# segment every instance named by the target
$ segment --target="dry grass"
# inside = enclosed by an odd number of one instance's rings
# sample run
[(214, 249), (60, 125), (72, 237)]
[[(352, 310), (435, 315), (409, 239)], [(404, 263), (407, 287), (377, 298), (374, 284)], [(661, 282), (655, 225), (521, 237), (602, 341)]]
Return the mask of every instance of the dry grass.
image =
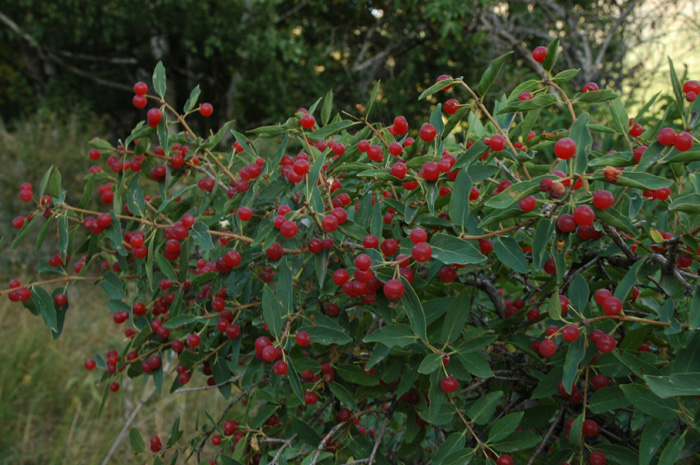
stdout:
[[(108, 349), (121, 347), (121, 332), (112, 322), (101, 290), (85, 285), (70, 290), (69, 300), (72, 304), (67, 315), (64, 332), (59, 341), (54, 341), (40, 318), (32, 315), (19, 304), (14, 304), (3, 298), (0, 304), (0, 358), (3, 362), (0, 377), (0, 464), (24, 465), (73, 464), (99, 464), (107, 454), (128, 416), (143, 394), (153, 388), (152, 380), (146, 384), (141, 380), (123, 380), (121, 392), (109, 395), (101, 418), (96, 417), (105, 384), (98, 383), (101, 373), (85, 371), (83, 361), (98, 352), (104, 354)], [(134, 423), (146, 441), (154, 434), (159, 434), (165, 445), (173, 422), (180, 415), (185, 440), (194, 430), (198, 412), (206, 408), (215, 415), (225, 404), (216, 390), (175, 395), (153, 396), (140, 412)], [(134, 457), (126, 437), (109, 464), (139, 464), (149, 461), (146, 457)], [(193, 376), (193, 384), (203, 384), (203, 376)], [(166, 376), (164, 391), (173, 379), (172, 374)]]

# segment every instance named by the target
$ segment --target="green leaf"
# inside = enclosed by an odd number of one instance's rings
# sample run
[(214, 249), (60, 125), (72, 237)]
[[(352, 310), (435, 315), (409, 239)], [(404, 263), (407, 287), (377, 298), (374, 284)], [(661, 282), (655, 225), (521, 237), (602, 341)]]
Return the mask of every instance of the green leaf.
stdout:
[(292, 430), (297, 433), (300, 439), (307, 444), (315, 448), (322, 440), (321, 436), (310, 426), (307, 423), (303, 422), (296, 417), (292, 415)]
[(498, 405), (503, 394), (501, 391), (492, 391), (481, 397), (468, 409), (467, 414), (476, 424), (481, 425), (488, 423), (491, 419)]
[(370, 95), (365, 111), (365, 120), (368, 117), (375, 101), (379, 91), (381, 82), (379, 79), (371, 91)]
[(50, 180), (56, 168), (52, 165), (46, 172), (42, 178), (41, 182), (40, 183), (39, 198), (41, 198), (44, 194), (48, 186)]
[(458, 433), (456, 432), (449, 435), (446, 439), (440, 446), (435, 454), (432, 459), (433, 465), (442, 465), (446, 457), (453, 452), (460, 450), (463, 447), (464, 443), (465, 432)]
[(195, 183), (181, 189), (166, 200), (160, 205), (156, 213), (159, 214), (161, 213), (178, 198), (180, 198), (184, 193), (198, 186)]
[(696, 330), (700, 325), (700, 285), (696, 286), (690, 306), (688, 323), (691, 330)]
[(464, 351), (457, 352), (458, 359), (469, 373), (480, 378), (489, 378), (495, 376), (488, 363), (480, 352)]
[(644, 375), (644, 378), (652, 392), (663, 399), (680, 396), (700, 396), (700, 373), (678, 373), (667, 376), (654, 376)]
[(329, 90), (325, 96), (324, 101), (321, 112), (321, 121), (324, 126), (328, 123), (331, 114), (333, 101), (333, 91)]
[(154, 70), (153, 77), (153, 87), (156, 92), (161, 98), (165, 98), (166, 88), (166, 75), (165, 68), (162, 62), (163, 61), (159, 61)]
[(346, 381), (364, 386), (372, 386), (378, 383), (375, 376), (368, 376), (359, 365), (341, 365), (336, 367), (337, 374)]
[(523, 112), (541, 109), (553, 105), (559, 101), (556, 95), (552, 94), (537, 94), (534, 98), (527, 100), (515, 102), (502, 108), (495, 113), (498, 115), (512, 113), (518, 111)]
[(550, 79), (558, 85), (560, 85), (573, 79), (579, 73), (579, 69), (569, 69), (560, 72)]
[(672, 203), (668, 206), (669, 210), (675, 211), (679, 211), (691, 214), (695, 214), (700, 213), (700, 194), (695, 193), (691, 193), (680, 197), (671, 202)]
[(345, 388), (342, 384), (338, 383), (329, 383), (328, 386), (333, 394), (341, 403), (345, 405), (352, 410), (355, 411), (360, 410), (356, 402), (353, 394)]
[(656, 454), (663, 442), (675, 428), (675, 422), (669, 421), (665, 422), (655, 421), (648, 421), (644, 429), (639, 447), (639, 465), (648, 465)]
[(122, 283), (115, 273), (111, 271), (107, 271), (104, 275), (104, 279), (100, 284), (100, 286), (110, 299), (121, 300), (124, 295)]
[(589, 123), (588, 128), (593, 131), (610, 134), (614, 134), (617, 132), (616, 131), (612, 129), (602, 125)]
[(328, 262), (328, 250), (323, 250), (322, 252), (314, 255), (314, 260), (316, 275), (318, 282), (318, 287), (322, 290), (327, 272)]
[[(201, 147), (212, 149), (214, 149), (228, 133), (230, 128), (234, 123), (234, 121), (227, 121), (216, 133), (207, 138), (205, 142)], [(250, 145), (245, 142), (245, 137), (234, 131), (230, 132), (235, 133), (234, 136), (244, 149), (245, 152), (252, 156), (256, 156), (250, 147)]]
[(575, 99), (579, 103), (596, 103), (615, 100), (619, 97), (617, 93), (612, 90), (608, 89), (604, 89), (596, 91), (590, 91), (582, 94)]
[(549, 317), (555, 320), (563, 321), (561, 310), (561, 304), (560, 297), (556, 289), (551, 296), (548, 302), (548, 306), (547, 308)]
[(516, 413), (510, 414), (500, 419), (493, 425), (489, 431), (488, 440), (489, 443), (497, 442), (508, 437), (512, 433), (516, 430), (525, 412), (518, 412)]
[[(32, 221), (26, 221), (22, 228), (19, 231), (17, 235), (13, 241), (11, 247), (14, 251), (19, 244), (34, 228), (36, 224), (40, 222), (44, 215), (37, 214), (33, 216)], [(48, 219), (46, 222), (47, 223), (51, 222)]]
[(495, 253), (499, 261), (513, 270), (519, 273), (528, 273), (528, 265), (524, 254), (521, 248), (513, 238), (507, 235), (504, 235), (497, 238), (493, 243)]
[(683, 112), (684, 102), (684, 97), (678, 76), (677, 76), (673, 62), (670, 57), (667, 57), (669, 65), (670, 78), (671, 80), (676, 106), (678, 111), (682, 116)]
[(278, 300), (271, 288), (265, 283), (263, 290), (262, 303), (264, 320), (268, 325), (271, 334), (278, 338), (280, 337), (282, 328), (282, 318), (286, 313), (284, 309)]
[(145, 453), (146, 451), (145, 443), (142, 437), (137, 428), (131, 428), (129, 432), (129, 441), (132, 448), (136, 453)]
[(531, 448), (538, 444), (542, 440), (541, 436), (531, 432), (515, 432), (506, 439), (491, 445), (496, 450), (502, 452), (511, 452), (519, 450)]
[(544, 60), (542, 64), (543, 68), (547, 71), (551, 71), (554, 66), (555, 65), (559, 55), (559, 38), (556, 38), (548, 45), (546, 55)]
[(366, 229), (355, 223), (349, 220), (344, 223), (338, 227), (338, 231), (347, 236), (358, 241), (358, 242), (362, 242), (367, 233)]
[(589, 399), (588, 406), (589, 410), (595, 414), (601, 414), (621, 408), (629, 405), (629, 402), (619, 386), (611, 386), (596, 391)]
[(536, 177), (531, 180), (514, 184), (508, 187), (503, 191), (489, 198), (485, 204), (487, 207), (499, 209), (504, 209), (516, 202), (532, 194), (539, 192), (539, 185), (541, 180), (545, 178), (556, 179), (556, 176), (550, 175)]
[(637, 277), (636, 274), (640, 267), (644, 264), (644, 260), (638, 260), (627, 272), (623, 278), (619, 282), (617, 286), (613, 295), (619, 299), (624, 302), (627, 300), (631, 293), (631, 292), (637, 281)]
[(679, 436), (675, 436), (670, 439), (667, 445), (661, 455), (659, 461), (659, 465), (672, 465), (676, 463), (685, 444), (685, 433)]
[(430, 123), (436, 128), (438, 135), (441, 135), (444, 130), (444, 123), (442, 117), (442, 104), (437, 104), (431, 113), (430, 119)]
[(405, 288), (405, 292), (401, 299), (401, 303), (405, 309), (410, 321), (412, 329), (419, 338), (423, 340), (427, 340), (427, 328), (426, 317), (421, 302), (410, 283), (401, 275), (401, 280)]
[(310, 133), (307, 133), (307, 138), (314, 141), (320, 140), (330, 136), (342, 130), (354, 126), (360, 123), (347, 120), (342, 120), (335, 123), (332, 123), (314, 131)]
[(628, 401), (641, 411), (655, 418), (663, 420), (670, 420), (676, 418), (677, 412), (675, 409), (678, 403), (670, 399), (662, 399), (655, 394), (648, 388), (639, 384), (625, 384), (620, 386)]
[(547, 245), (552, 236), (554, 229), (554, 223), (550, 220), (542, 219), (538, 221), (533, 240), (532, 264), (535, 271), (541, 270), (544, 262), (545, 253), (548, 249)]
[(456, 80), (451, 77), (436, 82), (427, 89), (422, 92), (417, 100), (421, 100), (440, 91), (456, 82)]
[(672, 180), (642, 172), (624, 170), (616, 183), (618, 185), (633, 187), (644, 190), (647, 189), (655, 190), (670, 186), (672, 184)]
[(473, 241), (467, 241), (442, 233), (438, 233), (431, 238), (430, 243), (432, 250), (432, 257), (445, 264), (458, 264), (463, 265), (481, 263), (487, 259), (474, 244)]
[(451, 221), (458, 227), (464, 230), (467, 226), (470, 206), (469, 203), (469, 196), (472, 187), (472, 183), (467, 173), (466, 168), (460, 170), (455, 181), (454, 188), (452, 192), (448, 209)]
[(214, 249), (214, 247), (209, 230), (208, 226), (204, 223), (198, 220), (193, 226), (190, 231), (190, 233), (197, 246), (199, 246), (202, 252)]
[(144, 194), (138, 183), (139, 176), (133, 176), (127, 188), (126, 195), (128, 208), (134, 215), (142, 217), (145, 210), (145, 201)]
[(637, 230), (628, 218), (619, 213), (616, 209), (612, 208), (601, 210), (594, 208), (595, 214), (597, 219), (635, 236), (637, 235)]
[(300, 331), (305, 331), (309, 333), (312, 343), (316, 343), (324, 345), (329, 345), (334, 344), (343, 345), (352, 342), (352, 338), (348, 336), (343, 328), (330, 318), (317, 312), (312, 312), (314, 319), (315, 326), (304, 326), (298, 329)]
[(568, 394), (571, 391), (579, 369), (579, 365), (585, 356), (585, 337), (581, 336), (578, 339), (570, 343), (568, 348), (564, 366), (564, 372), (562, 382)]
[(383, 327), (364, 338), (364, 342), (379, 342), (389, 347), (399, 346), (400, 347), (405, 347), (417, 341), (413, 330), (410, 326), (403, 324), (392, 324)]
[(194, 109), (196, 105), (201, 91), (199, 85), (198, 85), (193, 88), (185, 104), (183, 109), (184, 113), (187, 113)]
[(489, 66), (483, 74), (477, 87), (477, 91), (480, 96), (484, 96), (488, 91), (494, 82), (503, 67), (506, 59), (514, 52), (510, 51), (494, 60)]
[(439, 368), (442, 364), (442, 355), (438, 353), (430, 353), (423, 359), (418, 367), (418, 372), (422, 374), (429, 374), (433, 372)]
[(475, 449), (462, 449), (464, 450), (455, 451), (451, 453), (442, 461), (441, 465), (465, 465), (469, 464), (475, 452)]
[(37, 307), (39, 316), (41, 316), (45, 323), (53, 332), (57, 332), (58, 330), (57, 312), (51, 297), (44, 289), (36, 285), (32, 290), (31, 297)]
[(577, 146), (577, 149), (574, 161), (574, 172), (578, 174), (585, 173), (588, 164), (587, 155), (592, 143), (592, 138), (589, 130), (587, 126), (590, 120), (590, 117), (588, 113), (582, 113), (576, 120), (570, 129), (570, 138), (574, 140)]
[(471, 308), (470, 301), (470, 295), (466, 290), (462, 290), (459, 294), (452, 299), (447, 309), (445, 316), (441, 335), (444, 342), (448, 344), (452, 343), (460, 336), (469, 317)]
[(627, 112), (619, 98), (612, 100), (611, 105), (611, 109), (613, 118), (613, 122), (618, 132), (622, 134), (626, 139), (628, 135), (629, 121), (628, 113)]

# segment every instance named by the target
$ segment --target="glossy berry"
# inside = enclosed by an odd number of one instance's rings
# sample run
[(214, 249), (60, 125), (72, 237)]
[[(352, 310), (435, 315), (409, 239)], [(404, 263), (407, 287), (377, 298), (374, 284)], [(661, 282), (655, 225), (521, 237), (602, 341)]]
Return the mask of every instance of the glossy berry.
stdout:
[(492, 151), (497, 152), (504, 150), (506, 147), (506, 138), (499, 134), (495, 134), (497, 135), (492, 136), (489, 141), (489, 145)]
[(610, 296), (605, 299), (602, 304), (602, 311), (608, 315), (617, 315), (621, 312), (622, 308), (622, 304), (621, 300), (614, 296)]
[(287, 238), (291, 238), (295, 236), (297, 232), (298, 226), (295, 222), (290, 220), (286, 220), (280, 227), (280, 232), (283, 236)]
[(536, 62), (541, 63), (545, 61), (547, 51), (546, 47), (542, 46), (538, 46), (533, 50), (532, 55), (533, 58)]
[(134, 86), (133, 88), (134, 92), (137, 96), (144, 96), (148, 91), (148, 87), (146, 83), (142, 82), (137, 82)]
[(187, 336), (186, 341), (188, 346), (194, 348), (198, 346), (201, 343), (201, 339), (199, 335), (192, 333)]
[(594, 82), (589, 82), (585, 84), (583, 88), (583, 93), (586, 93), (590, 91), (597, 91), (599, 90), (599, 86)]
[(448, 265), (444, 265), (440, 270), (438, 274), (439, 278), (444, 282), (449, 283), (454, 281), (457, 277), (457, 273), (454, 267)]
[(598, 390), (609, 386), (610, 382), (609, 378), (604, 375), (600, 374), (595, 376), (592, 379), (592, 384), (595, 390)]
[(424, 229), (420, 228), (414, 228), (410, 233), (410, 240), (415, 244), (421, 243), (422, 242), (426, 242), (428, 237), (426, 232)]
[(274, 363), (273, 367), (273, 371), (276, 375), (281, 376), (285, 375), (287, 373), (288, 369), (288, 364), (282, 360), (279, 360)]
[(529, 212), (535, 209), (536, 207), (536, 201), (535, 196), (531, 195), (529, 196), (524, 198), (520, 200), (518, 204), (520, 208), (523, 212)]
[(676, 149), (680, 151), (687, 151), (692, 147), (693, 143), (693, 139), (691, 134), (687, 132), (682, 132), (677, 134), (674, 140), (673, 144)]
[(593, 194), (593, 205), (597, 208), (603, 210), (608, 208), (612, 206), (615, 200), (615, 199), (612, 193), (606, 190), (599, 190)]
[(561, 214), (557, 219), (556, 225), (559, 230), (564, 233), (568, 233), (572, 231), (576, 228), (576, 223), (573, 216), (569, 214)]
[(576, 143), (569, 137), (560, 139), (555, 143), (554, 148), (555, 155), (560, 159), (567, 160), (575, 156), (577, 148)]
[(539, 348), (539, 354), (542, 356), (547, 358), (553, 356), (556, 352), (556, 345), (552, 340), (546, 339), (540, 343)]
[(338, 219), (333, 215), (326, 215), (328, 216), (324, 216), (321, 223), (324, 230), (329, 232), (333, 232), (334, 231), (338, 228), (339, 224)]
[(594, 300), (600, 305), (604, 304), (603, 303), (607, 298), (612, 296), (612, 292), (607, 289), (598, 289), (594, 294)]
[(92, 370), (96, 367), (96, 363), (94, 359), (87, 359), (84, 364), (85, 368), (88, 370)]
[(308, 129), (309, 129), (313, 128), (316, 122), (315, 117), (312, 115), (307, 113), (302, 116), (300, 121), (303, 128)]
[(355, 259), (355, 266), (356, 266), (358, 270), (362, 270), (365, 271), (370, 269), (372, 262), (371, 258), (366, 254), (359, 254)]
[(458, 111), (460, 104), (458, 100), (456, 99), (450, 99), (445, 102), (444, 109), (447, 114), (452, 115)]
[(160, 438), (157, 436), (153, 436), (150, 440), (150, 447), (151, 451), (155, 453), (160, 451), (162, 448), (162, 444)]
[(573, 214), (573, 218), (577, 225), (582, 226), (587, 226), (592, 225), (595, 218), (595, 213), (588, 205), (582, 205), (575, 208)]
[(478, 242), (481, 253), (485, 255), (488, 254), (493, 251), (493, 242), (489, 239), (480, 239)]
[(670, 126), (665, 128), (661, 129), (657, 135), (657, 139), (661, 144), (666, 146), (673, 145), (676, 137), (676, 133)]
[(350, 279), (350, 276), (347, 270), (343, 269), (337, 269), (333, 274), (332, 278), (334, 282), (336, 285), (341, 286)]
[(606, 455), (602, 452), (599, 451), (595, 451), (590, 454), (588, 459), (590, 465), (606, 465), (607, 463), (607, 459)]
[(584, 436), (589, 437), (593, 437), (598, 435), (599, 431), (599, 426), (595, 421), (591, 420), (584, 420), (582, 427), (582, 432)]
[(318, 400), (318, 397), (316, 393), (311, 391), (307, 391), (304, 395), (304, 401), (307, 406), (310, 406), (316, 404)]
[(440, 172), (437, 163), (431, 161), (424, 164), (421, 168), (421, 176), (427, 181), (435, 181), (439, 176)]
[(212, 115), (213, 111), (213, 106), (209, 103), (202, 103), (200, 106), (200, 114), (205, 117), (208, 117)]
[(514, 461), (512, 457), (509, 455), (505, 454), (500, 456), (499, 457), (496, 461), (496, 465), (514, 465)]
[(423, 242), (415, 245), (412, 249), (412, 258), (418, 262), (425, 262), (429, 260), (432, 256), (432, 249), (427, 242)]
[(419, 137), (425, 142), (432, 142), (435, 138), (437, 134), (436, 128), (432, 124), (426, 123), (421, 128), (419, 133)]
[(599, 351), (603, 353), (610, 353), (615, 349), (616, 345), (616, 341), (614, 337), (606, 334), (600, 335), (595, 343)]
[(456, 392), (459, 388), (459, 383), (454, 376), (447, 376), (440, 381), (441, 389), (447, 394)]
[(385, 296), (390, 300), (399, 300), (403, 296), (404, 292), (404, 286), (402, 282), (393, 278), (385, 283), (383, 291)]
[(309, 345), (310, 343), (310, 336), (308, 332), (304, 331), (298, 331), (296, 335), (296, 343), (300, 346), (305, 347)]

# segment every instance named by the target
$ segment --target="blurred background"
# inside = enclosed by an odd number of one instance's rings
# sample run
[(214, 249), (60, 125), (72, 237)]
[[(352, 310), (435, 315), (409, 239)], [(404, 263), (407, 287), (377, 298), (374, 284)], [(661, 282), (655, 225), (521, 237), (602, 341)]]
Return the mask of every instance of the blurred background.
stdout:
[[(564, 47), (557, 69), (580, 68), (570, 88), (575, 93), (589, 80), (622, 93), (628, 105), (642, 105), (653, 93), (663, 92), (655, 105), (666, 106), (671, 91), (666, 56), (673, 58), (680, 81), (700, 78), (700, 2), (689, 0), (510, 0), (396, 0), (392, 1), (324, 0), (8, 0), (0, 5), (0, 229), (1, 244), (0, 279), (20, 278), (24, 282), (34, 279), (37, 264), (56, 253), (50, 240), (36, 253), (30, 240), (14, 251), (5, 251), (14, 234), (10, 224), (13, 217), (24, 212), (17, 194), (21, 181), (37, 185), (50, 164), (60, 166), (67, 192), (82, 192), (81, 180), (90, 165), (87, 141), (96, 136), (114, 141), (125, 137), (146, 112), (131, 106), (134, 82), (149, 82), (155, 64), (162, 59), (168, 74), (168, 100), (181, 108), (195, 84), (202, 87), (200, 102), (212, 102), (215, 114), (196, 129), (205, 132), (233, 119), (238, 131), (287, 120), (299, 107), (307, 107), (332, 88), (337, 110), (350, 110), (364, 102), (376, 81), (383, 81), (375, 116), (387, 124), (402, 113), (414, 128), (426, 118), (431, 109), (416, 97), (441, 74), (460, 76), (475, 83), (489, 62), (509, 49), (516, 52), (492, 89), (499, 94), (538, 74), (529, 51), (558, 37)], [(103, 387), (81, 367), (86, 357), (120, 346), (121, 332), (114, 327), (100, 290), (86, 284), (72, 290), (64, 335), (54, 343), (42, 322), (15, 304), (0, 300), (0, 440), (0, 464), (102, 463), (127, 417), (150, 387), (130, 383), (110, 399), (100, 420), (96, 415)], [(187, 394), (148, 399), (135, 422), (146, 438), (166, 430), (178, 415), (185, 430), (194, 428), (200, 408), (216, 413), (223, 405), (213, 390), (203, 395)], [(125, 441), (119, 445), (108, 463), (142, 463)]]

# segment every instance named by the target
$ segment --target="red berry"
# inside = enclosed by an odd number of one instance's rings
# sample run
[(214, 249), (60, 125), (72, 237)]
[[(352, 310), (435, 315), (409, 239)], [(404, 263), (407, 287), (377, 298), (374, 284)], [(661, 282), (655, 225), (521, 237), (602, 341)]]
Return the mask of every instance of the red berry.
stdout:
[(480, 239), (478, 242), (480, 249), (481, 253), (485, 255), (490, 253), (493, 249), (493, 242), (489, 239)]
[(418, 262), (425, 262), (429, 260), (432, 256), (432, 249), (427, 242), (422, 242), (415, 245), (412, 250), (412, 258)]
[[(436, 78), (436, 82), (439, 82), (450, 78), (450, 76), (448, 75), (442, 74), (444, 75), (441, 75)], [(450, 89), (452, 86), (451, 84), (447, 86), (443, 88), (442, 87), (442, 91), (446, 91)]]
[(693, 143), (693, 139), (691, 134), (687, 132), (682, 132), (677, 134), (674, 140), (673, 144), (676, 149), (680, 151), (687, 151), (692, 147)]
[(135, 94), (139, 96), (141, 96), (145, 95), (148, 91), (148, 87), (146, 83), (142, 82), (137, 82), (136, 84), (135, 82), (133, 89)]
[(273, 365), (273, 371), (276, 375), (281, 376), (282, 376), (287, 373), (288, 369), (288, 365), (285, 361), (281, 360), (277, 360)]
[(582, 205), (574, 209), (573, 216), (574, 220), (578, 226), (585, 226), (592, 225), (595, 218), (595, 213), (588, 205)]
[(590, 465), (606, 465), (607, 463), (607, 459), (604, 453), (599, 451), (594, 451), (596, 452), (592, 452), (589, 456), (589, 461)]
[(310, 343), (310, 336), (308, 332), (304, 331), (298, 331), (296, 335), (296, 343), (300, 346), (304, 347), (309, 345)]
[(316, 404), (318, 400), (318, 397), (316, 393), (311, 391), (307, 391), (304, 395), (304, 401), (307, 406), (310, 406)]
[(335, 284), (339, 286), (341, 286), (346, 282), (348, 281), (350, 277), (348, 271), (344, 269), (338, 269), (333, 273), (333, 277), (332, 278)]
[(496, 465), (514, 465), (514, 461), (512, 457), (510, 455), (504, 454), (499, 457), (496, 461)]
[(460, 388), (459, 383), (454, 376), (447, 376), (441, 380), (441, 389), (447, 394), (456, 392)]
[(147, 118), (149, 125), (153, 126), (157, 126), (157, 125), (162, 119), (162, 115), (163, 117), (161, 110), (157, 108), (151, 108), (147, 113)]
[(554, 148), (555, 155), (559, 158), (565, 160), (569, 159), (575, 156), (577, 149), (576, 143), (569, 137), (560, 139), (555, 143)]
[(309, 129), (313, 128), (316, 122), (315, 117), (312, 115), (307, 113), (302, 116), (300, 121), (303, 128), (308, 129)]
[(612, 296), (612, 294), (609, 290), (605, 289), (598, 289), (594, 294), (594, 300), (600, 305), (604, 304), (603, 303), (607, 298)]
[(683, 86), (683, 93), (686, 93), (693, 92), (696, 94), (700, 94), (700, 82), (693, 80), (689, 80), (691, 81), (686, 81)]
[(538, 46), (533, 50), (532, 55), (533, 58), (536, 62), (541, 63), (545, 61), (547, 51), (546, 47), (542, 46)]
[(590, 91), (597, 91), (599, 90), (599, 86), (595, 83), (593, 82), (589, 82), (585, 84), (583, 88), (583, 93), (586, 93)]
[(135, 95), (132, 99), (132, 103), (136, 108), (143, 109), (147, 104), (147, 98), (143, 96), (137, 95)]
[(617, 315), (621, 312), (622, 308), (622, 304), (621, 300), (614, 296), (610, 296), (605, 299), (602, 304), (602, 311), (608, 315)]
[(529, 212), (535, 209), (536, 207), (536, 201), (535, 196), (531, 195), (529, 196), (524, 198), (520, 200), (518, 204), (520, 208), (523, 212)]
[(643, 132), (643, 127), (638, 123), (636, 123), (630, 128), (629, 133), (632, 137), (639, 137)]
[(205, 117), (208, 117), (212, 115), (213, 111), (213, 106), (209, 103), (202, 103), (200, 106), (200, 114)]
[(568, 233), (572, 231), (576, 228), (576, 223), (573, 216), (569, 214), (561, 214), (557, 219), (556, 225), (559, 230), (564, 233)]
[(608, 377), (604, 375), (600, 374), (595, 376), (592, 379), (592, 383), (595, 390), (598, 390), (609, 386), (610, 381)]
[(437, 132), (436, 128), (432, 124), (426, 123), (421, 128), (419, 133), (419, 137), (424, 141), (430, 143), (436, 138)]
[(601, 334), (597, 340), (596, 345), (599, 351), (603, 353), (609, 353), (613, 351), (616, 346), (616, 341), (614, 337), (606, 334)]
[(371, 234), (364, 237), (363, 242), (363, 246), (367, 249), (375, 249), (379, 247), (379, 240), (376, 235), (372, 235)]
[(408, 130), (408, 124), (406, 118), (402, 116), (397, 116), (394, 120), (393, 124), (393, 128), (396, 135), (401, 135), (405, 134)]
[(460, 102), (456, 99), (450, 99), (445, 102), (444, 108), (446, 113), (450, 115), (452, 115), (456, 113), (460, 106)]
[(199, 335), (192, 333), (187, 336), (186, 341), (188, 346), (193, 348), (198, 346), (200, 344), (201, 340)]
[(293, 238), (296, 234), (298, 229), (298, 225), (293, 221), (289, 220), (285, 220), (283, 224), (282, 224), (280, 228), (280, 232), (283, 236), (287, 238)]
[(547, 358), (553, 356), (556, 352), (556, 345), (552, 340), (546, 339), (540, 343), (539, 347), (539, 351), (540, 355)]
[(332, 232), (336, 230), (338, 228), (339, 224), (338, 220), (333, 214), (325, 216), (322, 220), (322, 226), (325, 231)]
[(416, 228), (410, 231), (410, 238), (413, 243), (416, 244), (427, 241), (427, 233), (421, 228)]
[(403, 296), (404, 292), (404, 286), (402, 282), (395, 279), (393, 279), (386, 282), (383, 290), (384, 294), (388, 299), (393, 300), (399, 300)]
[(454, 267), (446, 265), (440, 269), (439, 274), (439, 278), (444, 282), (449, 283), (454, 281), (457, 277), (457, 273)]
[(566, 341), (571, 342), (576, 340), (579, 336), (579, 329), (574, 325), (566, 325), (562, 330), (562, 336)]
[(427, 181), (435, 181), (439, 176), (440, 172), (437, 163), (431, 161), (424, 164), (421, 168), (421, 176)]
[(489, 145), (492, 151), (497, 152), (504, 150), (506, 147), (506, 138), (499, 134), (496, 134), (489, 139)]
[(92, 370), (96, 367), (96, 363), (95, 360), (91, 359), (87, 359), (84, 365), (87, 370)]
[(599, 190), (593, 194), (593, 205), (597, 208), (603, 210), (608, 208), (612, 206), (615, 200), (615, 199), (612, 193), (606, 190)]

